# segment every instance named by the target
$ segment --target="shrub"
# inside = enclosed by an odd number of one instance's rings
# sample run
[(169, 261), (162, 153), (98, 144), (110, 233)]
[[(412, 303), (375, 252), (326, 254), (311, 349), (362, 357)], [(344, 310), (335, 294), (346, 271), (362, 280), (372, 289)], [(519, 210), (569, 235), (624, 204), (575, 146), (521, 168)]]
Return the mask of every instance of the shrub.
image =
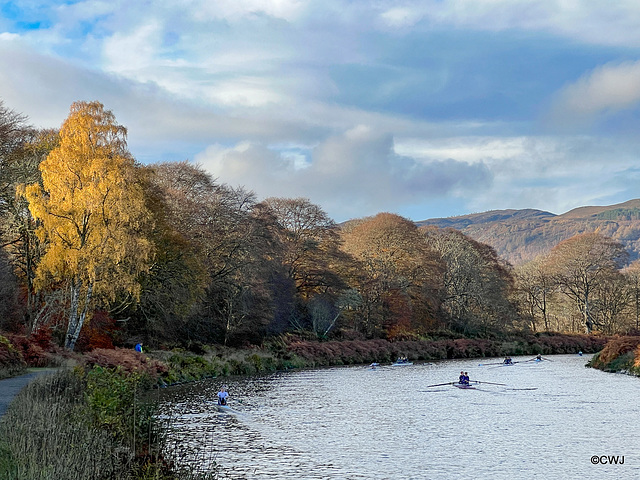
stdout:
[(0, 379), (16, 375), (23, 372), (27, 365), (22, 356), (21, 352), (12, 345), (7, 338), (0, 335)]
[(609, 341), (598, 355), (591, 360), (590, 366), (605, 370), (611, 370), (617, 366), (612, 367), (610, 364), (620, 357), (628, 353), (636, 350), (640, 345), (640, 336), (627, 336), (625, 337), (614, 337)]
[(16, 349), (19, 350), (28, 367), (44, 367), (49, 365), (51, 356), (29, 338), (24, 335), (9, 335), (8, 338)]

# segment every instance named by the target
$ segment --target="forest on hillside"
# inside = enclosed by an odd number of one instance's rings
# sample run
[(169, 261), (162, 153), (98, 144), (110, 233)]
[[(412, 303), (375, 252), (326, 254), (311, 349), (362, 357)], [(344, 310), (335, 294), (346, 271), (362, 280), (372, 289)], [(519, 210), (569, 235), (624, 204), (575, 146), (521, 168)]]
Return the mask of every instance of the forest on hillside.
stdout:
[(455, 228), (478, 241), (491, 245), (500, 256), (514, 265), (520, 265), (548, 252), (560, 242), (581, 233), (594, 232), (610, 237), (622, 244), (630, 255), (631, 261), (640, 257), (640, 199), (634, 199), (621, 204), (597, 207), (580, 207), (560, 215), (533, 209), (492, 211), (456, 217), (433, 219), (416, 222), (419, 226), (434, 226)]
[(251, 191), (219, 182), (199, 166), (186, 161), (139, 164), (127, 149), (126, 130), (100, 102), (76, 102), (59, 130), (32, 128), (25, 117), (0, 102), (0, 330), (28, 335), (49, 335), (70, 351), (142, 342), (159, 347), (190, 346), (207, 343), (234, 346), (258, 345), (271, 336), (295, 334), (308, 339), (407, 339), (443, 336), (491, 337), (516, 332), (547, 331), (620, 333), (638, 329), (640, 314), (640, 264), (628, 263), (629, 253), (618, 241), (597, 233), (579, 234), (556, 244), (550, 252), (514, 268), (489, 246), (451, 228), (417, 227), (413, 221), (387, 212), (337, 225), (319, 206), (304, 198), (269, 198), (259, 201)]

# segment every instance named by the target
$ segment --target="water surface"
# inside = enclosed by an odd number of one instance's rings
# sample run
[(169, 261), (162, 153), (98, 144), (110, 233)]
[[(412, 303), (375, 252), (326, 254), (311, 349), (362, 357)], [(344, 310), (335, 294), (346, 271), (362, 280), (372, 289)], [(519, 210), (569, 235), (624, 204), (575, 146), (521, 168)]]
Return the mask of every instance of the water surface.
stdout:
[[(260, 377), (202, 382), (161, 392), (162, 415), (172, 427), (173, 451), (179, 462), (192, 463), (205, 471), (217, 462), (223, 479), (559, 479), (640, 478), (640, 456), (636, 447), (640, 423), (640, 379), (584, 368), (588, 356), (549, 356), (550, 361), (518, 363), (513, 366), (486, 365), (500, 359), (458, 360), (372, 370), (365, 367), (343, 367), (282, 373)], [(471, 379), (507, 385), (479, 384), (477, 390), (461, 390), (449, 385), (437, 387), (427, 386), (456, 380), (461, 370), (468, 371)], [(215, 405), (216, 394), (223, 381), (229, 386), (231, 412), (220, 412)], [(624, 456), (624, 464), (593, 465), (591, 456)], [(532, 357), (513, 358), (521, 362)]]

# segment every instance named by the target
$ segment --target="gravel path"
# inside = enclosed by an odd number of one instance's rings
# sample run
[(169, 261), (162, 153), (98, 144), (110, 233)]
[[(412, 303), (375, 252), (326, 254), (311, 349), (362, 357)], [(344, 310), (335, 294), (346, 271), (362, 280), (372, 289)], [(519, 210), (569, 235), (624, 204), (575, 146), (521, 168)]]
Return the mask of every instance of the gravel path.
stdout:
[(24, 375), (0, 380), (0, 418), (6, 412), (9, 405), (13, 399), (19, 392), (23, 388), (36, 377), (45, 373), (49, 373), (55, 370), (38, 370)]

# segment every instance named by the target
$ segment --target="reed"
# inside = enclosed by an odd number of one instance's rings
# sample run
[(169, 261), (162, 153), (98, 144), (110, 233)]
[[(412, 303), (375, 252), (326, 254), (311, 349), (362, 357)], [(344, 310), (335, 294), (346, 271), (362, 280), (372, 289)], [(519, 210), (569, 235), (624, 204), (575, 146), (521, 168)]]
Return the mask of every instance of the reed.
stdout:
[(61, 372), (40, 377), (28, 385), (17, 397), (0, 423), (0, 437), (2, 441), (0, 468), (0, 478), (11, 480), (60, 480), (133, 478), (128, 474), (133, 457), (129, 451), (121, 446), (108, 432), (94, 427), (84, 401), (82, 379), (70, 372)]
[(154, 410), (148, 402), (143, 402), (142, 382), (133, 374), (96, 367), (86, 373), (81, 369), (48, 374), (36, 379), (21, 391), (0, 422), (0, 478), (5, 480), (211, 480), (217, 477), (217, 472), (200, 472), (181, 469), (175, 473), (164, 457), (170, 438), (162, 434), (161, 427), (154, 419)]

